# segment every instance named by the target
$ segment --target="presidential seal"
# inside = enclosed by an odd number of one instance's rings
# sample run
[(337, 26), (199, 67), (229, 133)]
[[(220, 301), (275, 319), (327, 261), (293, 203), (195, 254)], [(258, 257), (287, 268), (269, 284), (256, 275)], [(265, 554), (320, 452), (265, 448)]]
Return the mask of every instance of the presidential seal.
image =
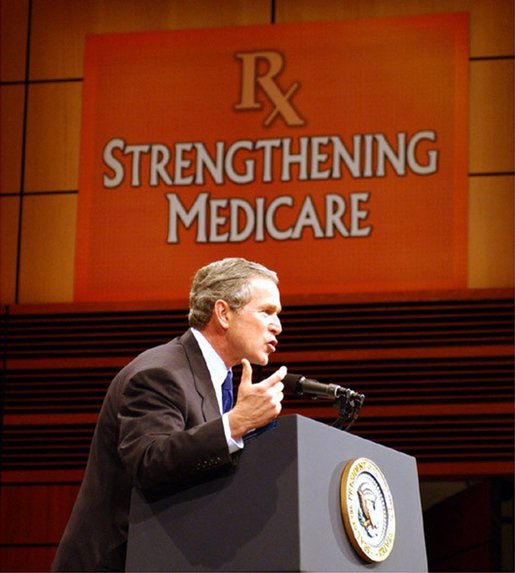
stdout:
[(391, 552), (394, 544), (395, 534), (395, 516), (392, 496), (387, 482), (383, 474), (377, 465), (369, 459), (363, 457), (348, 461), (342, 474), (340, 499), (342, 515), (346, 532), (356, 552), (365, 560), (369, 562), (380, 562), (385, 560)]

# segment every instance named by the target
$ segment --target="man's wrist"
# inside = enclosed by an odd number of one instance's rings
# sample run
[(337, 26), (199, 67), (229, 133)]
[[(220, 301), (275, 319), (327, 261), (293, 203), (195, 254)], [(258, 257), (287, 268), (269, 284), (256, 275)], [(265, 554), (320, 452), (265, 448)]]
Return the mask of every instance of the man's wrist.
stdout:
[(223, 414), (222, 419), (226, 440), (229, 450), (231, 454), (236, 452), (244, 447), (243, 434), (240, 436), (234, 434), (231, 427), (230, 412)]

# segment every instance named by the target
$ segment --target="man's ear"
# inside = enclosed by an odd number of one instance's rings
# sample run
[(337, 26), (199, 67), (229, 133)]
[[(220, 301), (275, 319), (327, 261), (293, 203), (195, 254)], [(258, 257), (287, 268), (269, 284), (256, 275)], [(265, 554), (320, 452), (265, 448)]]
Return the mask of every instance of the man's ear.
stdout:
[(229, 328), (231, 310), (227, 302), (221, 299), (217, 299), (214, 305), (213, 314), (216, 319), (217, 323), (225, 330)]

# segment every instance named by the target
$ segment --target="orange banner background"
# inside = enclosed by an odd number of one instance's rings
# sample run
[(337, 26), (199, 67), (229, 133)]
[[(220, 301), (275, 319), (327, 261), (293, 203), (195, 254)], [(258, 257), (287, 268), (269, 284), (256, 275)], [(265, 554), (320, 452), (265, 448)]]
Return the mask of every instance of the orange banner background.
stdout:
[[(468, 24), (465, 14), (100, 36), (88, 37), (86, 49), (76, 262), (76, 300), (153, 300), (185, 297), (193, 273), (201, 264), (225, 256), (242, 256), (259, 261), (279, 271), (282, 294), (324, 294), (357, 291), (451, 288), (466, 287)], [(300, 238), (276, 239), (264, 228), (240, 243), (223, 240), (231, 225), (229, 201), (237, 199), (254, 209), (253, 216), (259, 219), (260, 203), (265, 211), (278, 200), (272, 227), (283, 235), (298, 225)], [(262, 145), (260, 151), (239, 148), (231, 165), (241, 177), (249, 160), (254, 162), (255, 178), (241, 183), (223, 173), (219, 183), (207, 174), (204, 183), (196, 180), (194, 143), (202, 146), (214, 159), (218, 142), (226, 151), (239, 142)], [(412, 154), (419, 174), (406, 164), (396, 172), (394, 159), (385, 159), (384, 175), (379, 171), (377, 149), (379, 138), (398, 151), (400, 138), (408, 144), (424, 133), (434, 134), (434, 141), (421, 137)], [(265, 53), (281, 59), (281, 69), (271, 78), (272, 60), (257, 57), (252, 82), (255, 109), (243, 108), (244, 58)], [(326, 205), (330, 197), (346, 208), (339, 229), (351, 230), (352, 202), (361, 199), (355, 236), (341, 236), (333, 219), (333, 236), (328, 236)], [(178, 219), (177, 243), (170, 243), (171, 196), (187, 212), (208, 192), (209, 198), (188, 227)], [(291, 143), (291, 155), (300, 154), (303, 140), (310, 144), (303, 161), (294, 161), (287, 169), (291, 180), (282, 180), (285, 142)], [(331, 137), (341, 141), (352, 155), (337, 177)], [(157, 152), (170, 150), (170, 161), (160, 163), (157, 181), (151, 181), (150, 164), (152, 145)], [(182, 176), (190, 185), (177, 180), (177, 144), (184, 144)], [(297, 113), (302, 125), (291, 125), (278, 107)], [(125, 147), (115, 147), (109, 164), (104, 153), (109, 142), (120, 140)], [(111, 188), (105, 184), (117, 178), (116, 168), (124, 175)], [(201, 220), (208, 240), (199, 243)], [(431, 152), (436, 156), (435, 170), (428, 170)], [(245, 225), (244, 211), (240, 209), (239, 232)], [(269, 164), (262, 147), (269, 145)]]

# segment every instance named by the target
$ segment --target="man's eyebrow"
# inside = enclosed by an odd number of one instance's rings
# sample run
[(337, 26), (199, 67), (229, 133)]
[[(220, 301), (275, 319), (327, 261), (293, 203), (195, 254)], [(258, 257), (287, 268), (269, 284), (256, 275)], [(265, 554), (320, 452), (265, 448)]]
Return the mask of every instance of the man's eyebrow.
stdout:
[(271, 311), (271, 312), (279, 314), (282, 310), (282, 308), (280, 305), (270, 304), (264, 304), (262, 308), (262, 310)]

